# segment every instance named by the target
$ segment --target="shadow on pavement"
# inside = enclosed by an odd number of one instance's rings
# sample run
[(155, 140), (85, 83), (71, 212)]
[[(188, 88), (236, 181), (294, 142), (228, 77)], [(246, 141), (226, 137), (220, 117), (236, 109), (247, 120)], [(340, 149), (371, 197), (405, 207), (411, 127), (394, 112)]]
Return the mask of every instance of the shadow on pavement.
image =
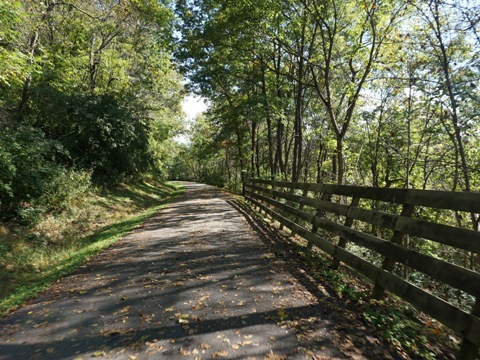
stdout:
[(212, 358), (239, 359), (384, 358), (393, 358), (385, 351), (377, 352), (378, 339), (365, 339), (374, 349), (368, 351), (366, 346), (356, 346), (355, 341), (342, 339), (336, 323), (328, 315), (322, 300), (331, 296), (301, 272), (303, 268), (296, 266), (285, 268), (286, 261), (271, 251), (278, 248), (259, 226), (240, 204), (215, 188), (199, 184), (185, 183), (187, 193), (147, 221), (143, 225), (24, 307), (0, 323), (0, 359), (84, 359), (92, 357), (100, 359), (208, 359)]

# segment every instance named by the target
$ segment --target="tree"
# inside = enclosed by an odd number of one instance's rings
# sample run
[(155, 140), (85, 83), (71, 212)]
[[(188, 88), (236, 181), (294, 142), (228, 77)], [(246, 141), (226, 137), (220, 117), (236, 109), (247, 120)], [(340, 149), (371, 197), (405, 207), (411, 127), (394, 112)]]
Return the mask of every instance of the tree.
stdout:
[[(182, 123), (180, 107), (183, 91), (180, 78), (170, 57), (173, 14), (170, 7), (155, 0), (103, 1), (51, 0), (40, 2), (7, 0), (0, 4), (0, 129), (6, 135), (0, 153), (0, 168), (6, 170), (0, 181), (2, 194), (1, 207), (12, 214), (23, 200), (39, 204), (46, 184), (67, 171), (91, 172), (95, 181), (113, 183), (136, 176), (147, 171), (166, 177), (164, 165), (167, 157), (164, 144), (180, 130)], [(30, 160), (31, 177), (21, 164), (21, 154), (35, 153), (35, 148), (39, 153)], [(36, 172), (34, 164), (44, 161), (46, 171)], [(25, 184), (22, 191), (15, 190), (11, 184)]]
[[(326, 109), (327, 115), (336, 137), (337, 167), (337, 183), (342, 184), (344, 180), (345, 168), (343, 141), (353, 118), (361, 93), (372, 70), (379, 56), (382, 45), (393, 28), (396, 19), (402, 7), (394, 2), (387, 2), (379, 4), (375, 1), (352, 2), (348, 1), (334, 1), (327, 5), (319, 5), (315, 2), (310, 3), (305, 1), (303, 3), (317, 23), (318, 35), (318, 51), (314, 60), (310, 62), (310, 71), (312, 72), (315, 90)], [(354, 7), (361, 11), (353, 11)]]

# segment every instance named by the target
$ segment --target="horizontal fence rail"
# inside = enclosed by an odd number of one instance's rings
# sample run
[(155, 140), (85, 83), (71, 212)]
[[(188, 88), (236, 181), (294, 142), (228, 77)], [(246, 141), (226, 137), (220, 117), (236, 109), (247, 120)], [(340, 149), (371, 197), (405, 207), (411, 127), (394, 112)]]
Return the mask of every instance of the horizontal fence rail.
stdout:
[[(480, 259), (480, 232), (458, 226), (461, 219), (477, 219), (480, 212), (480, 193), (455, 192), (381, 188), (309, 183), (295, 183), (257, 179), (245, 179), (245, 198), (281, 224), (308, 241), (308, 247), (316, 246), (333, 258), (331, 267), (336, 268), (341, 262), (369, 278), (374, 283), (373, 298), (380, 298), (386, 290), (397, 295), (450, 328), (464, 339), (458, 359), (476, 359), (480, 344), (480, 275), (478, 271)], [(425, 275), (434, 281), (459, 290), (470, 296), (472, 305), (469, 312), (403, 278), (399, 273), (399, 264), (406, 271), (415, 271)], [(447, 247), (469, 259), (471, 265), (458, 264), (427, 254), (409, 245), (408, 239), (414, 239), (419, 243), (433, 242)], [(365, 258), (357, 249), (364, 249), (374, 254), (379, 260), (375, 262)], [(423, 216), (427, 209), (431, 212), (438, 215)], [(355, 246), (357, 251), (350, 250), (348, 244)]]

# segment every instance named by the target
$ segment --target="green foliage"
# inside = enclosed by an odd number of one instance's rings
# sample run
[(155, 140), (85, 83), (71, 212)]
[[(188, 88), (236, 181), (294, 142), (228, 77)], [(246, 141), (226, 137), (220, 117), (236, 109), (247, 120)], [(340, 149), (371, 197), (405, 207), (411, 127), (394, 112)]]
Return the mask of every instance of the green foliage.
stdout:
[(65, 209), (72, 205), (74, 201), (78, 200), (92, 190), (91, 181), (91, 177), (92, 175), (90, 171), (82, 171), (66, 170), (62, 169), (62, 171), (55, 177), (41, 197), (40, 202), (49, 208), (56, 211), (60, 211)]
[(122, 2), (102, 1), (35, 2), (6, 0), (0, 3), (0, 205), (1, 217), (16, 217), (26, 223), (34, 224), (43, 212), (62, 209), (89, 187), (90, 179), (98, 184), (113, 184), (150, 172), (158, 174), (168, 153), (165, 143), (178, 132), (182, 121), (180, 107), (183, 87), (168, 54), (171, 36), (169, 32), (173, 20), (171, 8), (166, 4), (153, 0), (143, 0)]
[[(0, 3), (0, 86), (0, 90), (19, 83), (25, 76), (26, 57), (17, 49), (13, 46), (19, 35), (18, 31), (16, 31), (16, 27), (21, 23), (23, 16), (23, 10), (19, 1), (9, 0), (5, 0)], [(0, 106), (3, 100), (0, 97)]]
[(57, 175), (61, 172), (61, 168), (55, 161), (56, 156), (63, 151), (58, 142), (47, 139), (40, 130), (29, 127), (21, 127), (16, 129), (6, 128), (0, 135), (0, 167), (3, 171), (0, 181), (0, 207), (3, 217), (18, 213), (26, 221), (35, 220), (42, 211), (36, 208), (41, 197), (51, 185)]
[(60, 210), (70, 205), (72, 201), (80, 197), (90, 190), (91, 184), (91, 173), (87, 171), (76, 171), (72, 169), (66, 169), (55, 160), (59, 157), (65, 157), (65, 152), (62, 146), (56, 141), (46, 139), (40, 130), (29, 127), (23, 127), (14, 130), (6, 129), (0, 136), (0, 166), (2, 177), (0, 181), (0, 207), (2, 218), (16, 216), (22, 223), (32, 225), (39, 221), (46, 211)]
[(151, 163), (151, 159), (148, 153), (148, 134), (147, 119), (136, 113), (126, 106), (120, 103), (115, 97), (108, 95), (78, 98), (69, 116), (72, 126), (64, 141), (65, 146), (69, 151), (72, 162), (82, 169), (93, 169), (93, 181), (104, 183), (115, 183), (146, 171)]
[(399, 350), (405, 350), (416, 355), (423, 359), (428, 359), (433, 360), (439, 358), (430, 345), (434, 336), (432, 332), (426, 331), (425, 324), (418, 319), (418, 314), (409, 306), (393, 306), (381, 303), (376, 303), (372, 303), (364, 307), (363, 315), (366, 320), (380, 331), (384, 338)]

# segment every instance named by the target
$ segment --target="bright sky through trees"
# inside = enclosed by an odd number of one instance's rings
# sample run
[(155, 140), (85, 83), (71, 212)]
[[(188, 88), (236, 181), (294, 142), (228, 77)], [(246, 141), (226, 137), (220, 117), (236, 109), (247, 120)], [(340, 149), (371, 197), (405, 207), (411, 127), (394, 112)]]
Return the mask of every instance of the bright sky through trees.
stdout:
[(174, 140), (182, 144), (186, 144), (190, 143), (190, 135), (191, 126), (195, 121), (196, 116), (206, 111), (208, 107), (206, 100), (198, 96), (191, 94), (185, 97), (182, 103), (182, 109), (186, 117), (185, 125), (186, 129), (185, 132), (175, 137)]
[(186, 96), (182, 103), (182, 108), (184, 113), (185, 113), (188, 121), (193, 120), (198, 114), (203, 112), (207, 110), (208, 106), (205, 101), (206, 100), (199, 97), (191, 94), (187, 96)]

